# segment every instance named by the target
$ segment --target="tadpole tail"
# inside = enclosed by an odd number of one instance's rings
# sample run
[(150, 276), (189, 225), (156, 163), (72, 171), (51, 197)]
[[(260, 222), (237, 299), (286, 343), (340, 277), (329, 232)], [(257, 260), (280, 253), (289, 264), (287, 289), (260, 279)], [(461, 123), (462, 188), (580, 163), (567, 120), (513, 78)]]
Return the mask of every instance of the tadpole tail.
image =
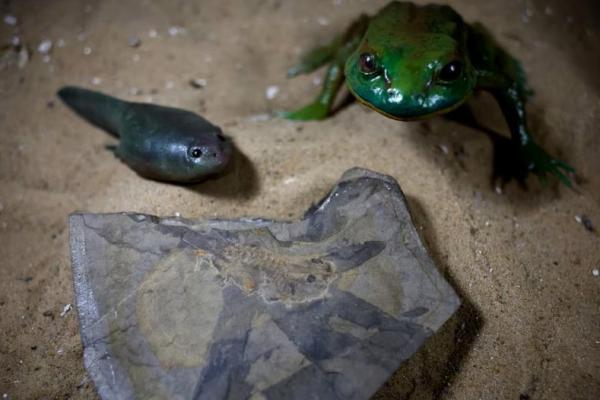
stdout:
[(78, 114), (91, 123), (105, 130), (118, 138), (123, 114), (128, 102), (94, 91), (72, 86), (67, 86), (60, 89), (57, 93), (61, 100)]

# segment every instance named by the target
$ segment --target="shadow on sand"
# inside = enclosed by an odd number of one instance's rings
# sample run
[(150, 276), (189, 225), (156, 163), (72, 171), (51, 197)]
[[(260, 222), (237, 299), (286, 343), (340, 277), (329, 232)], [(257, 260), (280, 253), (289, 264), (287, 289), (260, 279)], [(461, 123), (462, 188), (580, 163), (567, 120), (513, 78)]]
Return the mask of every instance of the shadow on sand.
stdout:
[(443, 256), (435, 244), (432, 232), (427, 231), (427, 227), (431, 225), (428, 218), (423, 209), (416, 199), (408, 196), (407, 200), (416, 225), (425, 227), (421, 237), (436, 264), (450, 285), (454, 288), (461, 300), (461, 305), (457, 312), (444, 324), (442, 328), (427, 341), (409, 360), (405, 361), (383, 387), (373, 396), (372, 400), (397, 399), (442, 399), (453, 382), (471, 349), (484, 323), (482, 316), (476, 305), (472, 303), (463, 289), (456, 283), (447, 267), (442, 261)]
[(200, 194), (212, 196), (218, 199), (231, 198), (237, 198), (249, 200), (257, 195), (260, 186), (257, 172), (251, 160), (234, 145), (232, 159), (224, 171), (200, 183), (186, 186), (186, 188)]

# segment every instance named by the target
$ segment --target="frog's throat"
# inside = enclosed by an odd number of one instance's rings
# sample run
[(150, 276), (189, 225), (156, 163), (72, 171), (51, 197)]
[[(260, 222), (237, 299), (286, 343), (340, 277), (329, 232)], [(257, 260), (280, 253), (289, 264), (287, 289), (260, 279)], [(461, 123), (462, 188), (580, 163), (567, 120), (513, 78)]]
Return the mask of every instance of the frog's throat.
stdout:
[(430, 118), (431, 117), (447, 113), (452, 111), (463, 105), (470, 96), (466, 96), (460, 101), (448, 107), (430, 113), (422, 114), (410, 117), (399, 117), (388, 113), (378, 108), (371, 103), (365, 100), (355, 93), (349, 85), (346, 85), (355, 98), (362, 104), (387, 117), (395, 120), (404, 121), (418, 121)]

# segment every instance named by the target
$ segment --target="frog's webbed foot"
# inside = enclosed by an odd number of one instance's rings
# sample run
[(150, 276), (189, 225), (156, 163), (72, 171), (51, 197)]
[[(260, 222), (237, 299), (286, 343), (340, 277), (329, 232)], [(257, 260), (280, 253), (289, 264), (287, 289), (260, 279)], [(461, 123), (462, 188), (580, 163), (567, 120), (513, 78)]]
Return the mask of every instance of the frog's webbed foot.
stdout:
[(279, 116), (292, 120), (318, 120), (323, 119), (330, 115), (337, 95), (344, 81), (344, 65), (349, 57), (358, 45), (368, 25), (369, 18), (363, 15), (352, 24), (343, 35), (337, 37), (327, 45), (317, 48), (308, 53), (297, 65), (288, 70), (288, 77), (293, 77), (302, 74), (311, 72), (327, 64), (328, 68), (323, 80), (321, 93), (313, 102), (295, 111), (278, 113)]
[(318, 100), (317, 100), (297, 110), (288, 112), (279, 112), (278, 115), (283, 118), (290, 120), (302, 121), (311, 120), (320, 120), (324, 119), (328, 116), (329, 112), (329, 108), (327, 104), (324, 104)]
[(570, 165), (552, 157), (534, 141), (527, 128), (525, 106), (526, 101), (524, 82), (516, 81), (502, 87), (501, 81), (507, 77), (497, 73), (497, 87), (493, 88), (493, 82), (487, 82), (500, 106), (509, 126), (511, 133), (511, 140), (516, 149), (516, 158), (514, 162), (524, 175), (530, 172), (535, 173), (543, 184), (547, 184), (547, 175), (552, 174), (568, 187), (572, 188), (573, 184), (568, 174), (576, 172)]
[(528, 171), (535, 173), (543, 185), (547, 184), (547, 174), (555, 175), (562, 183), (568, 187), (572, 187), (573, 184), (569, 176), (570, 173), (574, 173), (575, 169), (568, 164), (558, 159), (552, 157), (542, 148), (533, 141), (519, 147), (519, 156), (521, 163), (526, 169)]
[(534, 173), (544, 186), (547, 184), (547, 174), (553, 175), (568, 187), (572, 187), (572, 181), (568, 174), (575, 172), (574, 168), (562, 161), (552, 157), (542, 148), (534, 142), (524, 145), (515, 144), (515, 142), (498, 134), (490, 135), (493, 143), (494, 155), (492, 185), (496, 187), (501, 188), (510, 181), (514, 179), (524, 188), (526, 188), (526, 180), (529, 173)]

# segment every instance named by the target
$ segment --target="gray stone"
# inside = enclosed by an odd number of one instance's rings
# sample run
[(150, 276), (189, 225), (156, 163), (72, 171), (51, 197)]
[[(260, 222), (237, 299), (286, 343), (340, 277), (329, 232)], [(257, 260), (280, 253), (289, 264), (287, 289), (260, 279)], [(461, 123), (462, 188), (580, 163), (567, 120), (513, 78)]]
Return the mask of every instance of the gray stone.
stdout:
[(282, 222), (257, 219), (193, 221), (180, 218), (164, 218), (132, 213), (104, 214), (73, 214), (70, 218), (71, 248), (77, 301), (84, 352), (84, 363), (102, 399), (148, 398), (191, 399), (368, 399), (406, 359), (456, 311), (460, 300), (436, 269), (413, 226), (404, 196), (393, 178), (358, 168), (347, 171), (328, 196), (308, 210), (302, 221)]

